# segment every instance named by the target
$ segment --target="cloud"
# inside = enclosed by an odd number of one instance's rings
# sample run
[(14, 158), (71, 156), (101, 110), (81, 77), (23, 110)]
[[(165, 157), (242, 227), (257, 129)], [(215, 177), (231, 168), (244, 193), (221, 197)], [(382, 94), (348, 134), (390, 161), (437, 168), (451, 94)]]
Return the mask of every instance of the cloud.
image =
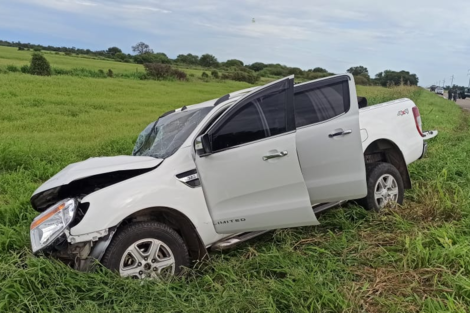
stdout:
[(77, 43), (100, 45), (106, 39), (128, 50), (131, 44), (141, 40), (148, 42), (157, 51), (163, 51), (172, 56), (182, 53), (212, 53), (220, 59), (239, 58), (247, 62), (259, 61), (280, 63), (307, 68), (320, 66), (336, 72), (344, 72), (349, 66), (366, 65), (372, 74), (386, 69), (407, 70), (417, 73), (425, 85), (454, 74), (461, 85), (467, 80), (466, 73), (469, 65), (465, 63), (470, 50), (470, 40), (464, 33), (470, 28), (470, 7), (465, 0), (454, 0), (452, 6), (459, 9), (444, 9), (441, 2), (436, 0), (400, 0), (390, 1), (362, 0), (358, 1), (342, 0), (321, 1), (317, 0), (272, 0), (268, 1), (250, 0), (176, 0), (172, 1), (154, 0), (19, 0), (2, 6), (3, 16), (16, 16), (16, 20), (8, 17), (8, 23), (0, 21), (1, 32), (25, 30), (33, 17), (35, 24), (33, 31), (50, 37), (76, 38)]
[(123, 8), (129, 9), (133, 9), (141, 11), (148, 11), (166, 13), (171, 13), (171, 11), (158, 8), (154, 7), (143, 6), (127, 5), (123, 5)]

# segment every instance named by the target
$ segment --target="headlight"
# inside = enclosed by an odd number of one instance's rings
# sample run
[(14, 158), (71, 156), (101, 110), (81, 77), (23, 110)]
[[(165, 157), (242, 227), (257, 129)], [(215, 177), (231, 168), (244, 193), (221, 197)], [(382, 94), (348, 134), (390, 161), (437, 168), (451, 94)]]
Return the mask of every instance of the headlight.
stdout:
[(52, 206), (34, 219), (30, 227), (30, 234), (33, 253), (47, 246), (60, 236), (71, 222), (75, 215), (77, 205), (77, 201), (74, 199), (65, 199)]

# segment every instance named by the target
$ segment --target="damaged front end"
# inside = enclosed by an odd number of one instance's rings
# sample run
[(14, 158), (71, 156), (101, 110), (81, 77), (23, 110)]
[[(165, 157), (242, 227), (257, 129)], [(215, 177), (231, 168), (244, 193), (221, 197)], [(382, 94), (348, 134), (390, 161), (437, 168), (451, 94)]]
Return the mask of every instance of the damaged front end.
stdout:
[[(31, 244), (33, 253), (42, 252), (57, 258), (70, 265), (76, 269), (83, 270), (89, 269), (93, 259), (89, 257), (96, 255), (100, 260), (102, 253), (100, 256), (97, 250), (93, 255), (91, 252), (96, 250), (97, 245), (93, 248), (94, 244), (93, 240), (90, 241), (76, 242), (76, 238), (70, 235), (70, 229), (79, 209), (78, 201), (74, 198), (69, 198), (58, 202), (50, 207), (34, 219), (30, 227), (30, 232)], [(102, 235), (112, 238), (106, 230)], [(97, 233), (95, 240), (101, 239), (98, 243), (103, 241)]]
[[(76, 236), (72, 236), (68, 230), (51, 245), (42, 251), (46, 255), (50, 256), (59, 260), (77, 270), (82, 271), (90, 271), (93, 267), (96, 261), (100, 261), (112, 239), (117, 227), (113, 227), (102, 231), (86, 234), (93, 239), (76, 238)], [(86, 241), (74, 242), (77, 240), (84, 240)]]
[[(32, 250), (35, 255), (40, 252), (57, 258), (76, 269), (83, 271), (89, 270), (95, 261), (101, 259), (114, 234), (116, 227), (79, 235), (71, 235), (71, 229), (80, 223), (87, 212), (90, 204), (82, 201), (85, 196), (102, 189), (148, 172), (158, 167), (162, 160), (150, 158), (130, 157), (111, 157), (109, 158), (94, 158), (69, 166), (57, 174), (36, 190), (31, 199), (31, 203), (34, 209), (42, 213), (35, 218), (31, 224), (30, 233)], [(145, 168), (137, 168), (139, 159), (143, 161), (140, 165)], [(106, 167), (112, 172), (103, 172)], [(108, 166), (100, 166), (104, 162)], [(132, 163), (128, 158), (133, 158)]]

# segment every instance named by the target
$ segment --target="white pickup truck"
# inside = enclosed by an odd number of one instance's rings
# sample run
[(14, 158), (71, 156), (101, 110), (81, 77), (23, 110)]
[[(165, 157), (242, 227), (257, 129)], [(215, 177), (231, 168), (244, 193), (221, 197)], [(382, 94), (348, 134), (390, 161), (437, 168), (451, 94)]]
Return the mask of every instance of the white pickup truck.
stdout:
[(339, 75), (295, 85), (293, 76), (262, 86), (233, 93), (217, 99), (167, 112), (145, 129), (138, 138), (132, 156), (100, 157), (69, 165), (37, 189), (30, 200), (35, 210), (42, 212), (31, 224), (30, 232), (33, 252), (51, 254), (80, 270), (89, 270), (94, 259), (123, 276), (138, 278), (160, 278), (177, 274), (193, 260), (199, 260), (207, 255), (207, 248), (224, 249), (273, 229), (319, 224), (316, 214), (350, 200), (355, 200), (367, 209), (377, 210), (392, 202), (403, 203), (404, 189), (412, 187), (407, 165), (421, 158), (427, 149), (425, 140), (437, 136), (437, 131), (425, 132), (421, 129), (421, 119), (418, 109), (410, 99), (402, 99), (359, 109), (354, 81), (352, 75)]

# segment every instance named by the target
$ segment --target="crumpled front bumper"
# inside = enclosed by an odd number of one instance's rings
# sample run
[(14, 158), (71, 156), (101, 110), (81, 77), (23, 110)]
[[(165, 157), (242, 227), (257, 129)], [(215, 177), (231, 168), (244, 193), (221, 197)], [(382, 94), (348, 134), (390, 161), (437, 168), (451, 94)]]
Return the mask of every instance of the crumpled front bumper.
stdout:
[(92, 271), (94, 267), (102, 258), (115, 233), (116, 229), (112, 228), (105, 236), (91, 240), (74, 243), (75, 239), (70, 237), (68, 228), (65, 233), (49, 245), (40, 250), (35, 253), (36, 255), (40, 254), (57, 259), (76, 270), (84, 272)]

